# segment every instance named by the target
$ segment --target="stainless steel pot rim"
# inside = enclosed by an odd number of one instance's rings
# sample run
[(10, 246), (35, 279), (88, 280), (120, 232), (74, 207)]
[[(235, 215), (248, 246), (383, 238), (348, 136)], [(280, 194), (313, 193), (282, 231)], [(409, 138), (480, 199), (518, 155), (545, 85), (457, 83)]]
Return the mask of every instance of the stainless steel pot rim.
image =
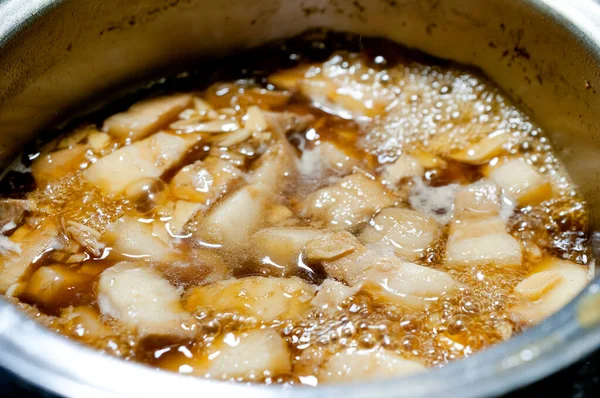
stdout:
[[(503, 344), (493, 347), (470, 358), (424, 374), (406, 378), (347, 385), (287, 388), (275, 386), (242, 385), (197, 379), (155, 370), (145, 366), (116, 359), (77, 344), (47, 330), (35, 322), (28, 319), (9, 303), (0, 300), (0, 365), (28, 382), (64, 396), (165, 396), (200, 391), (207, 394), (258, 396), (320, 397), (339, 396), (353, 397), (378, 395), (384, 397), (476, 397), (498, 395), (536, 380), (570, 364), (600, 346), (600, 328), (582, 328), (577, 318), (577, 310), (582, 300), (593, 294), (600, 294), (600, 277), (597, 277), (573, 302), (541, 324)], [(532, 0), (531, 4), (543, 15), (565, 26), (595, 54), (600, 54), (600, 31), (593, 21), (600, 21), (600, 7), (593, 0)], [(50, 9), (59, 5), (61, 1), (33, 0), (25, 3), (13, 0), (0, 1), (0, 49), (7, 44), (12, 36), (28, 26), (28, 21), (42, 16)]]

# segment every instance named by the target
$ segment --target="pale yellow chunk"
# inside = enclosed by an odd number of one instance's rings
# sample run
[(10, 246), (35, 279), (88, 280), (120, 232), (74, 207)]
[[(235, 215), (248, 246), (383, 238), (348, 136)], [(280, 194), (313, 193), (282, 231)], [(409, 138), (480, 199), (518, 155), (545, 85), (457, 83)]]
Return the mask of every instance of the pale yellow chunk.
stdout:
[(356, 238), (350, 233), (346, 231), (337, 231), (333, 232), (327, 232), (318, 237), (316, 237), (307, 243), (305, 250), (306, 259), (320, 261), (324, 260), (331, 261), (351, 253), (361, 246)]
[(424, 372), (427, 368), (417, 361), (406, 359), (396, 354), (380, 348), (368, 350), (362, 350), (351, 348), (335, 354), (329, 358), (319, 372), (317, 376), (320, 382), (331, 383), (351, 382), (359, 380), (367, 380), (384, 379)]
[(274, 227), (259, 231), (252, 236), (252, 246), (256, 251), (259, 262), (266, 264), (275, 264), (284, 269), (288, 266), (297, 263), (301, 252), (309, 240), (316, 238), (322, 234), (319, 230), (307, 227)]
[(153, 228), (151, 224), (142, 222), (130, 216), (124, 216), (109, 226), (108, 230), (103, 234), (102, 239), (108, 246), (112, 247), (114, 253), (122, 256), (134, 258), (149, 258), (155, 261), (166, 261), (170, 259), (174, 252), (162, 239), (152, 235)]
[(385, 182), (390, 185), (393, 186), (397, 185), (402, 179), (423, 175), (425, 170), (418, 159), (408, 154), (402, 154), (395, 162), (385, 165), (382, 172), (382, 176)]
[(253, 172), (250, 178), (250, 182), (257, 186), (260, 189), (273, 195), (279, 194), (285, 187), (290, 178), (297, 173), (297, 157), (291, 145), (284, 137), (275, 143), (257, 160), (253, 166)]
[(204, 205), (200, 203), (184, 201), (185, 200), (180, 200), (176, 202), (175, 207), (172, 214), (172, 218), (168, 222), (168, 227), (172, 235), (179, 236), (184, 232), (184, 229), (187, 224), (196, 214), (205, 209)]
[(159, 273), (143, 263), (139, 264), (135, 263), (121, 262), (106, 270), (101, 275), (98, 284), (98, 303), (102, 313), (116, 319), (125, 326), (134, 329), (141, 335), (171, 335), (184, 337), (193, 335), (193, 331), (185, 324), (190, 321), (190, 316), (182, 307), (178, 290), (166, 280), (161, 277)]
[(33, 300), (38, 304), (45, 307), (59, 307), (67, 305), (75, 299), (77, 294), (85, 293), (85, 291), (92, 288), (91, 283), (91, 278), (87, 275), (81, 274), (66, 266), (62, 265), (52, 265), (41, 267), (32, 274), (24, 294), (29, 300)]
[(358, 164), (357, 160), (352, 157), (337, 146), (334, 143), (325, 141), (320, 144), (317, 148), (318, 155), (320, 155), (321, 161), (324, 162), (327, 167), (342, 174), (350, 173)]
[(363, 288), (372, 291), (379, 300), (388, 301), (416, 309), (423, 309), (439, 300), (442, 295), (456, 291), (461, 286), (445, 272), (411, 263), (402, 262), (394, 258), (380, 258), (376, 264), (370, 268), (364, 281)]
[(501, 209), (500, 194), (498, 187), (492, 181), (486, 180), (481, 180), (476, 183), (469, 185), (459, 187), (456, 193), (454, 212), (454, 218), (474, 218), (496, 216), (500, 213)]
[(489, 177), (507, 192), (509, 196), (516, 199), (520, 205), (525, 206), (539, 203), (553, 197), (552, 185), (548, 179), (539, 173), (530, 165), (525, 160), (519, 159), (514, 159), (506, 162), (493, 169)]
[(113, 333), (109, 327), (102, 323), (100, 319), (100, 314), (95, 310), (87, 306), (83, 307), (69, 307), (61, 311), (60, 322), (66, 332), (80, 339), (90, 340), (103, 338), (108, 336)]
[(332, 313), (339, 309), (339, 306), (343, 301), (357, 293), (361, 286), (350, 287), (332, 279), (326, 279), (320, 286), (316, 295), (311, 301), (311, 305), (317, 307), (321, 310), (328, 313)]
[(42, 155), (33, 162), (31, 168), (32, 173), (37, 183), (46, 183), (56, 181), (64, 177), (69, 174), (74, 173), (87, 167), (89, 161), (86, 159), (87, 147), (84, 145), (76, 145), (70, 148), (59, 150), (46, 155)]
[(191, 106), (192, 102), (192, 96), (188, 94), (179, 94), (171, 96), (160, 97), (142, 101), (135, 104), (126, 111), (112, 116), (105, 120), (103, 129), (111, 135), (121, 140), (130, 139), (134, 141), (145, 137), (155, 132), (175, 119), (185, 109)]
[(157, 178), (181, 160), (188, 150), (195, 142), (191, 139), (187, 139), (174, 135), (160, 132), (150, 137), (119, 149), (100, 159), (83, 172), (84, 177), (91, 183), (99, 187), (106, 194), (116, 194), (124, 192), (128, 185), (136, 181), (146, 178)]
[(313, 219), (321, 220), (329, 229), (337, 230), (342, 229), (352, 229), (364, 222), (368, 221), (371, 216), (378, 211), (394, 204), (394, 197), (377, 181), (373, 180), (362, 174), (356, 173), (344, 178), (337, 183), (321, 189), (309, 195), (305, 200), (300, 203), (300, 211), (303, 216)]
[(503, 220), (498, 217), (490, 217), (488, 218), (474, 218), (455, 221), (451, 224), (449, 234), (449, 243), (463, 239), (480, 237), (490, 235), (507, 234), (506, 227)]
[(291, 369), (290, 354), (285, 340), (272, 329), (262, 329), (239, 333), (227, 333), (219, 340), (208, 347), (207, 352), (190, 358), (186, 355), (180, 354), (174, 357), (168, 357), (160, 362), (160, 367), (181, 373), (227, 380), (235, 378), (242, 378), (246, 380), (260, 381), (269, 376), (285, 375), (289, 373)]
[(5, 293), (10, 286), (20, 281), (23, 276), (27, 273), (32, 265), (36, 260), (40, 260), (44, 253), (49, 252), (62, 246), (60, 239), (58, 238), (59, 232), (58, 226), (51, 222), (47, 222), (39, 228), (27, 232), (16, 243), (14, 236), (9, 239), (16, 244), (17, 251), (7, 251), (0, 256), (0, 293)]
[(170, 184), (171, 192), (178, 198), (184, 200), (202, 203), (208, 206), (227, 192), (230, 187), (236, 182), (241, 175), (241, 171), (231, 163), (209, 155), (204, 161), (198, 161), (182, 168), (173, 178)]
[(310, 300), (315, 296), (315, 287), (295, 278), (272, 278), (255, 276), (221, 281), (191, 289), (187, 294), (185, 307), (188, 311), (192, 312), (198, 309), (209, 309), (219, 312), (232, 312), (264, 321), (291, 319), (304, 314), (310, 307)]
[(481, 165), (486, 163), (495, 157), (501, 154), (507, 150), (507, 145), (510, 139), (510, 134), (507, 132), (502, 130), (493, 133), (477, 142), (466, 147), (461, 150), (449, 153), (449, 157), (460, 162), (475, 165)]
[(363, 231), (360, 236), (360, 239), (363, 244), (379, 244), (388, 246), (392, 248), (396, 254), (409, 260), (414, 260), (420, 257), (424, 251), (433, 241), (438, 235), (438, 225), (434, 219), (423, 215), (417, 211), (405, 208), (387, 208), (378, 213), (373, 220)]
[(514, 291), (522, 296), (522, 301), (512, 308), (512, 312), (515, 319), (526, 324), (536, 324), (559, 310), (579, 293), (589, 281), (589, 272), (586, 268), (568, 261), (556, 259), (549, 259), (543, 271), (535, 273), (521, 282), (515, 287)]
[(470, 266), (482, 266), (486, 265), (509, 266), (517, 266), (522, 264), (522, 255), (520, 243), (513, 237), (506, 233), (501, 234), (493, 234), (456, 240), (448, 243), (446, 251), (446, 262), (451, 265)]

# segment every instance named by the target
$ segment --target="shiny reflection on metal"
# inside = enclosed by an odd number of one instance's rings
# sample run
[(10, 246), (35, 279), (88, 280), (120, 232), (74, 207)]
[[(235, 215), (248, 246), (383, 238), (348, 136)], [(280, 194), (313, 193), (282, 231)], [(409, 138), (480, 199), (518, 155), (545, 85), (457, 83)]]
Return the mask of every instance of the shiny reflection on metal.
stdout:
[[(568, 170), (586, 195), (598, 223), (600, 212), (600, 105), (600, 6), (593, 0), (399, 0), (307, 0), (302, 2), (279, 0), (222, 0), (217, 3), (204, 0), (28, 0), (0, 0), (0, 163), (6, 164), (43, 126), (60, 121), (73, 112), (82, 109), (81, 104), (99, 105), (95, 98), (111, 99), (120, 94), (124, 83), (143, 81), (174, 66), (213, 55), (260, 44), (272, 39), (289, 36), (317, 26), (384, 36), (434, 55), (476, 65), (500, 85), (547, 130)], [(600, 327), (589, 324), (582, 328), (578, 314), (600, 289), (598, 278), (569, 305), (534, 329), (466, 359), (415, 377), (342, 385), (291, 388), (241, 385), (196, 379), (164, 372), (109, 357), (72, 342), (25, 318), (15, 307), (0, 299), (0, 365), (23, 379), (46, 390), (73, 397), (137, 397), (202, 395), (280, 397), (481, 397), (501, 394), (549, 375), (600, 347)]]

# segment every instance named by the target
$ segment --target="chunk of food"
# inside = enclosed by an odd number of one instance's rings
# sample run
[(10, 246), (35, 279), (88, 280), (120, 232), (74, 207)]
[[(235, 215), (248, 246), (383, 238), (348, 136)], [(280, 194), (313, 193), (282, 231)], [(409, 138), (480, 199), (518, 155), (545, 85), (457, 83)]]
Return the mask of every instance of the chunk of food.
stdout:
[(119, 149), (101, 158), (83, 172), (84, 177), (91, 183), (97, 186), (106, 194), (122, 194), (131, 183), (146, 178), (157, 178), (181, 160), (186, 153), (195, 143), (193, 139), (185, 139), (175, 135), (164, 133), (158, 133), (150, 137)]
[(403, 208), (386, 208), (377, 214), (369, 225), (365, 227), (360, 236), (360, 239), (363, 244), (372, 244), (388, 246), (398, 255), (409, 260), (414, 260), (420, 257), (438, 235), (438, 226), (435, 220), (425, 216), (414, 210)]
[(92, 278), (88, 275), (82, 274), (70, 267), (59, 264), (55, 264), (41, 267), (32, 274), (23, 296), (26, 300), (34, 302), (42, 308), (51, 311), (83, 301), (83, 295), (91, 299)]
[(486, 180), (481, 180), (476, 183), (458, 188), (456, 193), (454, 214), (456, 218), (462, 219), (467, 218), (474, 218), (491, 217), (499, 215), (501, 210), (501, 203), (500, 192), (498, 188), (492, 181)]
[(398, 185), (403, 179), (412, 177), (421, 176), (424, 174), (425, 170), (418, 159), (408, 154), (402, 154), (395, 162), (385, 165), (382, 171), (382, 176), (387, 185), (394, 186)]
[(286, 185), (297, 172), (297, 157), (293, 149), (287, 140), (280, 140), (273, 144), (256, 162), (253, 166), (252, 173), (250, 180), (256, 187), (274, 196), (284, 190)]
[(523, 206), (536, 204), (551, 198), (553, 194), (553, 190), (551, 182), (539, 173), (523, 159), (513, 159), (502, 164), (493, 169), (490, 174), (490, 178), (503, 189), (511, 197), (517, 200), (520, 205)]
[(105, 247), (105, 244), (99, 241), (101, 237), (101, 233), (94, 229), (83, 224), (72, 221), (67, 221), (65, 229), (69, 236), (76, 241), (91, 255), (98, 258), (102, 253)]
[(350, 287), (332, 279), (325, 279), (319, 287), (316, 296), (311, 300), (311, 305), (318, 308), (327, 313), (332, 313), (339, 310), (339, 306), (343, 301), (357, 293), (360, 289), (360, 286)]
[(213, 208), (202, 221), (194, 234), (195, 238), (205, 241), (209, 243), (221, 245), (227, 248), (233, 248), (245, 245), (252, 233), (256, 231), (260, 225), (269, 196), (262, 190), (253, 185), (247, 185), (234, 192)]
[(20, 281), (28, 272), (32, 266), (43, 258), (45, 254), (50, 252), (63, 246), (63, 242), (59, 237), (59, 228), (54, 222), (48, 222), (43, 225), (24, 234), (24, 236), (17, 240), (11, 238), (11, 242), (18, 245), (18, 250), (11, 250), (0, 255), (0, 293), (5, 293), (10, 286)]
[(306, 257), (310, 260), (322, 261), (323, 260), (334, 260), (351, 253), (360, 248), (361, 246), (357, 239), (351, 234), (345, 231), (338, 231), (334, 232), (328, 232), (312, 239), (307, 244), (305, 250)]
[(409, 202), (412, 208), (429, 217), (434, 218), (440, 225), (445, 225), (451, 220), (453, 216), (456, 193), (459, 186), (458, 184), (453, 184), (436, 187), (425, 185), (422, 179), (415, 178), (413, 181), (414, 185), (409, 196)]
[(358, 172), (342, 179), (337, 183), (321, 189), (309, 195), (305, 200), (300, 203), (299, 208), (302, 216), (315, 220), (321, 221), (327, 228), (335, 230), (342, 229), (353, 229), (365, 222), (375, 213), (384, 208), (394, 204), (394, 197), (378, 182)]
[(417, 361), (406, 359), (396, 354), (380, 348), (365, 350), (350, 348), (335, 354), (328, 359), (318, 374), (319, 381), (335, 383), (348, 382), (359, 380), (364, 380), (383, 379), (414, 374), (425, 371), (426, 367)]
[(315, 119), (313, 115), (307, 114), (302, 115), (291, 112), (283, 111), (285, 112), (263, 112), (268, 125), (280, 138), (284, 138), (288, 134), (306, 131)]
[(22, 199), (0, 199), (0, 231), (4, 231), (5, 227), (11, 225), (15, 227), (20, 223), (23, 218), (25, 213), (32, 207), (30, 201)]
[(550, 257), (537, 267), (540, 270), (522, 281), (513, 290), (522, 297), (521, 301), (512, 308), (513, 317), (519, 322), (526, 324), (536, 324), (559, 310), (578, 294), (583, 289), (590, 279), (588, 269), (571, 262)]
[(112, 330), (100, 320), (100, 314), (93, 309), (87, 306), (80, 306), (78, 307), (68, 307), (61, 311), (59, 322), (61, 326), (61, 329), (71, 336), (80, 339), (92, 341), (96, 339), (104, 338), (113, 334)]
[(214, 378), (226, 380), (240, 378), (247, 380), (260, 381), (269, 376), (285, 375), (289, 373), (291, 369), (290, 355), (286, 341), (271, 329), (261, 329), (238, 333), (229, 333), (208, 348), (205, 353), (192, 356), (181, 354), (167, 357), (160, 362), (160, 367), (181, 373), (199, 376), (209, 376)]
[[(347, 174), (353, 171), (354, 167), (358, 166), (359, 162), (342, 149), (334, 144), (335, 143), (324, 141), (317, 148), (319, 156), (328, 168), (342, 174)], [(306, 151), (303, 156), (307, 153)]]
[(192, 96), (188, 94), (179, 94), (175, 95), (155, 98), (138, 102), (130, 107), (127, 111), (113, 115), (107, 119), (104, 123), (103, 129), (111, 135), (120, 140), (129, 139), (133, 141), (144, 138), (160, 129), (176, 119), (181, 112), (192, 105)]
[(72, 174), (83, 169), (89, 165), (86, 156), (88, 149), (86, 145), (76, 145), (72, 147), (60, 150), (38, 157), (32, 164), (31, 171), (35, 179), (38, 184), (46, 184), (61, 179), (67, 174)]
[(109, 226), (107, 231), (102, 235), (102, 241), (113, 249), (113, 254), (131, 258), (148, 258), (154, 261), (167, 261), (173, 258), (174, 252), (162, 239), (152, 235), (152, 225), (147, 223), (142, 222), (130, 216), (124, 216)]
[(448, 265), (473, 266), (484, 266), (488, 265), (505, 266), (518, 266), (522, 264), (522, 255), (520, 243), (513, 237), (506, 233), (488, 234), (480, 236), (461, 239), (455, 239), (448, 242), (446, 252), (446, 260)]
[(168, 222), (168, 227), (170, 231), (172, 236), (181, 236), (184, 232), (185, 228), (189, 221), (193, 219), (196, 214), (200, 212), (206, 208), (203, 204), (194, 202), (190, 202), (182, 200), (176, 202), (172, 215), (172, 218)]
[(117, 320), (126, 327), (133, 329), (142, 336), (151, 335), (166, 335), (180, 337), (189, 337), (193, 335), (193, 331), (188, 324), (191, 320), (189, 314), (182, 308), (179, 291), (167, 281), (161, 277), (159, 273), (143, 263), (137, 263), (121, 262), (109, 268), (101, 274), (98, 284), (98, 304), (102, 313)]
[(256, 254), (258, 262), (264, 265), (270, 265), (280, 269), (283, 275), (287, 269), (297, 264), (300, 255), (303, 249), (310, 240), (316, 238), (322, 234), (319, 230), (307, 227), (274, 227), (261, 230), (252, 236), (252, 247), (256, 250)]
[(362, 288), (373, 292), (377, 300), (391, 302), (407, 307), (421, 310), (438, 301), (445, 294), (454, 292), (461, 286), (445, 272), (412, 263), (403, 262), (393, 258), (381, 257), (369, 270)]
[(173, 178), (170, 184), (171, 191), (178, 199), (196, 202), (209, 206), (227, 192), (232, 185), (242, 176), (241, 171), (231, 163), (212, 156), (210, 156), (203, 161), (198, 161), (182, 168)]
[(193, 286), (197, 286), (223, 280), (231, 277), (231, 271), (221, 256), (213, 250), (202, 248), (196, 248), (193, 253), (190, 259), (185, 259), (188, 261), (180, 261), (164, 262), (155, 264), (156, 269), (160, 271), (162, 275), (174, 285), (179, 287), (180, 286), (185, 288)]
[(510, 135), (507, 131), (499, 130), (476, 142), (460, 150), (451, 152), (449, 157), (460, 162), (475, 165), (483, 165), (496, 157), (507, 151), (507, 147), (510, 140)]
[(186, 296), (185, 307), (188, 311), (192, 312), (198, 309), (209, 309), (220, 312), (232, 312), (267, 322), (275, 320), (292, 319), (305, 313), (310, 307), (310, 300), (315, 296), (315, 288), (297, 278), (281, 278), (261, 277), (255, 276), (221, 281), (191, 289)]

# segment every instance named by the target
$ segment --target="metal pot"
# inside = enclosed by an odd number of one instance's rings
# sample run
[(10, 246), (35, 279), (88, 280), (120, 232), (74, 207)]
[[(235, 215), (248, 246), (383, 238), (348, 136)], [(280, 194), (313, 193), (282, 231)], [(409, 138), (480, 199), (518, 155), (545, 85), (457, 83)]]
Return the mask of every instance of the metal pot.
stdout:
[[(443, 58), (476, 65), (508, 92), (550, 135), (564, 163), (590, 203), (595, 225), (600, 221), (600, 85), (600, 5), (591, 0), (301, 0), (222, 0), (215, 2), (200, 0), (27, 0), (0, 0), (0, 165), (6, 165), (40, 129), (82, 109), (80, 104), (101, 105), (95, 98), (109, 100), (119, 94), (124, 82), (139, 82), (203, 56), (226, 53), (299, 33), (311, 27), (322, 26), (369, 35), (383, 36)], [(600, 347), (600, 282), (598, 278), (568, 306), (538, 326), (507, 342), (463, 360), (418, 376), (380, 382), (293, 389), (270, 386), (245, 386), (184, 377), (108, 357), (50, 332), (25, 317), (7, 303), (0, 300), (0, 365), (15, 375), (43, 389), (67, 396), (178, 396), (201, 391), (203, 395), (285, 396), (404, 397), (478, 397), (504, 393), (554, 372)]]

